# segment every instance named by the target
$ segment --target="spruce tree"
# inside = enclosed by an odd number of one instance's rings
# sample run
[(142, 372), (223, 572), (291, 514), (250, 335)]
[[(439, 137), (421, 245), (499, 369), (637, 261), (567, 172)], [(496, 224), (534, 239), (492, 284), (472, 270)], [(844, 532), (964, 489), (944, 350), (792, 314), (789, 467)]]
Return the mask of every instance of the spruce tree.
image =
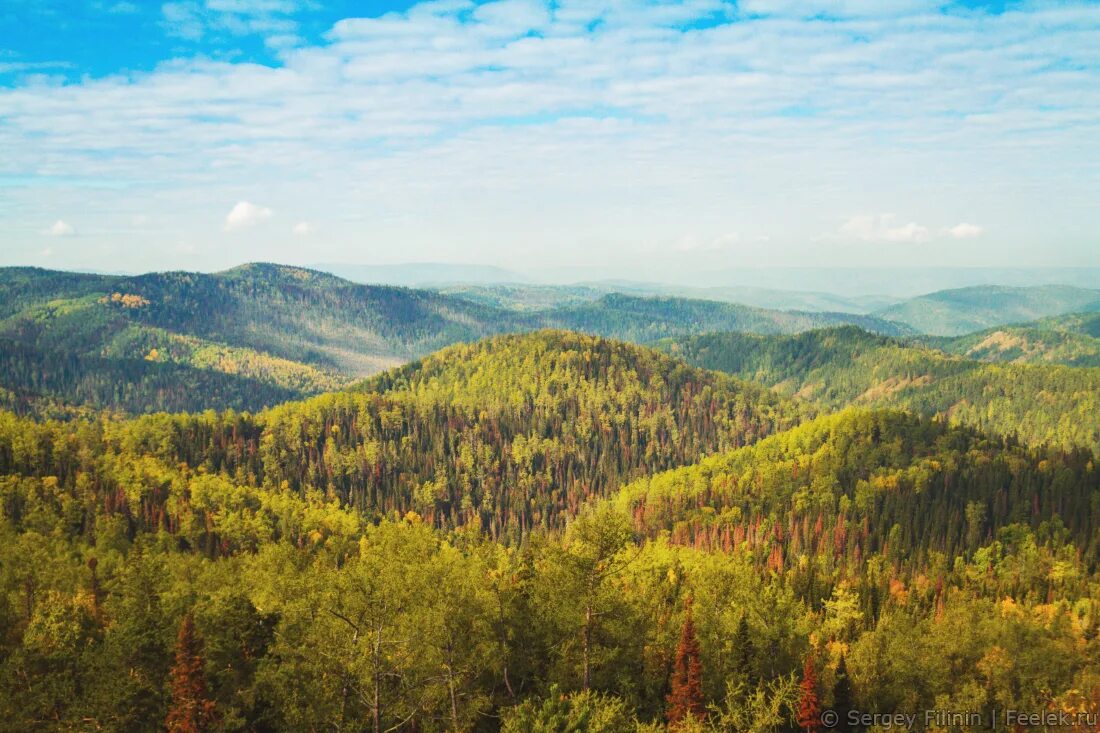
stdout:
[(170, 673), (171, 703), (165, 723), (169, 733), (202, 733), (213, 729), (216, 721), (215, 703), (207, 697), (206, 681), (203, 669), (202, 643), (196, 632), (192, 616), (188, 612), (181, 622), (175, 650), (175, 663)]
[(804, 664), (803, 677), (800, 687), (800, 696), (797, 717), (797, 722), (801, 730), (811, 733), (818, 733), (821, 729), (821, 710), (817, 693), (817, 678), (814, 660), (812, 653), (807, 655)]
[(747, 614), (742, 614), (738, 624), (734, 639), (733, 666), (738, 675), (745, 686), (745, 695), (750, 694), (756, 688), (758, 681), (755, 665), (756, 650), (752, 640), (750, 628), (747, 619)]
[(685, 618), (675, 658), (669, 694), (667, 698), (668, 707), (666, 715), (670, 725), (675, 725), (690, 717), (701, 719), (705, 716), (704, 698), (702, 688), (702, 671), (700, 650), (693, 621), (691, 601), (689, 598), (685, 605)]
[(848, 713), (852, 708), (852, 691), (850, 679), (847, 670), (845, 657), (841, 655), (836, 671), (836, 679), (833, 690), (833, 710), (837, 713), (840, 724), (839, 729), (848, 730), (846, 723), (848, 717)]

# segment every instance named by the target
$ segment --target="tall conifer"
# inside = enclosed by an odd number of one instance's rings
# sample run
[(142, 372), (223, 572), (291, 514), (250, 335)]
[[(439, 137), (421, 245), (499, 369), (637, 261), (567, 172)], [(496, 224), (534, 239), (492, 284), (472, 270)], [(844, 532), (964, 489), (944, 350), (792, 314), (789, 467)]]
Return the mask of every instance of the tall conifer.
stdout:
[(690, 716), (700, 720), (705, 716), (704, 698), (702, 688), (702, 671), (700, 651), (693, 620), (690, 597), (686, 604), (686, 613), (674, 662), (666, 715), (670, 724), (677, 724)]
[(175, 650), (175, 663), (170, 673), (171, 703), (165, 723), (169, 733), (202, 733), (213, 729), (216, 719), (214, 702), (207, 697), (206, 679), (203, 670), (202, 643), (196, 632), (192, 616), (188, 612), (181, 622)]

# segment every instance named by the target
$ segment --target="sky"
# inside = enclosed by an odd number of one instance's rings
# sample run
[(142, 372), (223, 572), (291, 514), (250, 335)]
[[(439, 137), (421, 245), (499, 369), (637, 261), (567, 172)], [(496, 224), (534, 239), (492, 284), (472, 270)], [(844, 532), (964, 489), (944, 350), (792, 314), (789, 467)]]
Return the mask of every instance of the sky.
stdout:
[(368, 2), (305, 0), (175, 0), (168, 2), (5, 0), (0, 5), (0, 264), (132, 272), (167, 269), (217, 270), (248, 261), (380, 264), (423, 262), (485, 263), (529, 273), (571, 271), (652, 279), (736, 267), (1100, 266), (1100, 2), (935, 2), (923, 0), (690, 0), (658, 3), (623, 0)]

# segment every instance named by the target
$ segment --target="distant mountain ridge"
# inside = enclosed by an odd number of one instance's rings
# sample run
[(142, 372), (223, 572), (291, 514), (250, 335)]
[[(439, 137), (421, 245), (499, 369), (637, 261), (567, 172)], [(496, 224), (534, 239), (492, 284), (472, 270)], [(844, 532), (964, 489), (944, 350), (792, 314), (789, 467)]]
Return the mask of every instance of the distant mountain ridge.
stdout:
[(1030, 287), (1015, 287), (990, 285), (939, 291), (911, 299), (875, 312), (878, 317), (908, 325), (920, 332), (935, 336), (957, 336), (1001, 325), (1026, 322), (1067, 313), (1100, 309), (1100, 291), (1064, 285), (1049, 285)]
[[(217, 273), (168, 272), (129, 276), (67, 273), (29, 268), (0, 269), (0, 339), (12, 344), (0, 399), (24, 411), (37, 404), (50, 404), (50, 413), (65, 414), (66, 405), (115, 408), (131, 412), (229, 407), (253, 410), (288, 399), (328, 391), (457, 342), (475, 341), (492, 334), (560, 328), (640, 342), (677, 335), (736, 330), (783, 333), (849, 323), (898, 336), (909, 329), (874, 317), (841, 314), (774, 311), (721, 302), (615, 294), (565, 305), (521, 310), (426, 290), (353, 283), (333, 275), (299, 267), (254, 263)], [(60, 359), (70, 366), (64, 371), (50, 370)]]

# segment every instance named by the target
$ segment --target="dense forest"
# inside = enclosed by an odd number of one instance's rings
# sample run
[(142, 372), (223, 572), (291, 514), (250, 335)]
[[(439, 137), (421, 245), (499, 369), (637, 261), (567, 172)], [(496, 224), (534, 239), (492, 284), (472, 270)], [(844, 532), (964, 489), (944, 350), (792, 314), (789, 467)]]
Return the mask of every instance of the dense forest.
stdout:
[(605, 294), (587, 301), (548, 295), (542, 302), (493, 302), (424, 290), (355, 284), (321, 272), (285, 266), (253, 264), (214, 274), (176, 272), (129, 276), (83, 275), (25, 268), (0, 268), (0, 340), (12, 368), (0, 370), (3, 405), (22, 413), (55, 416), (84, 409), (109, 409), (128, 413), (235, 408), (255, 411), (286, 401), (331, 391), (454, 343), (474, 341), (492, 334), (563, 328), (639, 342), (670, 336), (729, 330), (789, 333), (811, 328), (850, 323), (887, 334), (909, 332), (905, 328), (871, 316), (777, 311), (709, 301)]
[(1031, 444), (1049, 443), (1066, 448), (1081, 446), (1100, 451), (1100, 369), (1036, 364), (992, 364), (959, 358), (915, 344), (870, 334), (852, 327), (814, 331), (790, 336), (761, 337), (750, 334), (727, 333), (661, 341), (657, 347), (692, 364), (760, 383), (817, 410), (832, 410), (848, 405), (873, 405), (905, 408), (926, 416), (939, 416), (997, 434), (1014, 436)]
[(995, 328), (952, 338), (925, 338), (923, 342), (946, 352), (984, 361), (1020, 363), (1053, 363), (1084, 367), (1100, 367), (1100, 312), (1056, 316), (1030, 323)]
[[(0, 412), (0, 731), (600, 731), (604, 732), (820, 730), (819, 712), (965, 710), (990, 718), (994, 709), (1095, 713), (1100, 707), (1100, 541), (1100, 474), (1093, 449), (1001, 436), (910, 412), (857, 408), (811, 418), (828, 407), (687, 364), (655, 350), (568, 332), (546, 331), (457, 345), (338, 392), (252, 414), (233, 410), (129, 418), (89, 412), (53, 421)], [(854, 330), (829, 334), (836, 351), (805, 355), (820, 368), (852, 352), (848, 339), (907, 358), (904, 345)], [(972, 372), (944, 356), (943, 381)]]

